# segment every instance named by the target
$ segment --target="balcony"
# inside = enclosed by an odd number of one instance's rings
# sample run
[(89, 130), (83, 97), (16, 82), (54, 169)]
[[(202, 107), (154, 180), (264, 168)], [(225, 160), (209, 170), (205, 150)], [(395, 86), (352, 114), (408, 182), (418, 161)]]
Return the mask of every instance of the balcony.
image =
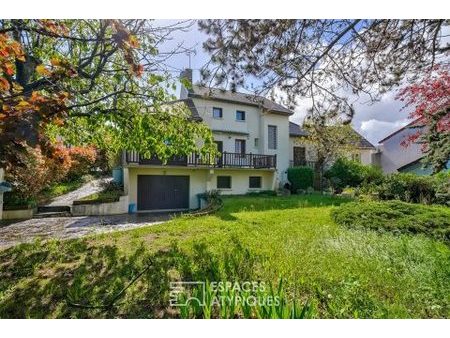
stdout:
[[(223, 152), (221, 156), (204, 156), (197, 154), (175, 156), (167, 161), (166, 166), (204, 167), (211, 168), (238, 168), (261, 169), (276, 169), (276, 155), (247, 154)], [(165, 165), (155, 156), (148, 158), (144, 158), (134, 151), (126, 151), (124, 155), (124, 160), (125, 164), (154, 165)]]

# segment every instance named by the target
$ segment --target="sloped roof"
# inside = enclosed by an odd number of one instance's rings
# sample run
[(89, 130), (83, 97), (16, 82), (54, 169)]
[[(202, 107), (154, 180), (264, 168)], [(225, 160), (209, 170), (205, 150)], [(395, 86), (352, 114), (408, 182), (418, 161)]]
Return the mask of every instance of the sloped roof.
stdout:
[(192, 118), (195, 120), (201, 121), (202, 119), (199, 114), (197, 109), (192, 99), (190, 98), (184, 98), (186, 99), (181, 99), (173, 101), (167, 102), (167, 104), (171, 104), (184, 103), (190, 111), (192, 115)]
[[(306, 136), (308, 135), (307, 131), (301, 128), (298, 124), (291, 122), (289, 122), (289, 135), (293, 137), (299, 137)], [(357, 135), (359, 139), (358, 147), (360, 148), (375, 149), (375, 146), (372, 144), (365, 138), (355, 130), (353, 128), (353, 130)]]
[(289, 135), (292, 136), (297, 137), (306, 136), (308, 135), (306, 131), (307, 130), (302, 129), (298, 124), (291, 122), (289, 122)]
[(227, 102), (235, 103), (239, 103), (247, 105), (255, 106), (264, 108), (270, 112), (275, 113), (286, 115), (291, 115), (294, 113), (285, 107), (270, 100), (261, 96), (256, 95), (237, 92), (215, 88), (211, 88), (195, 85), (193, 85), (188, 94), (189, 97), (200, 98), (204, 98)]

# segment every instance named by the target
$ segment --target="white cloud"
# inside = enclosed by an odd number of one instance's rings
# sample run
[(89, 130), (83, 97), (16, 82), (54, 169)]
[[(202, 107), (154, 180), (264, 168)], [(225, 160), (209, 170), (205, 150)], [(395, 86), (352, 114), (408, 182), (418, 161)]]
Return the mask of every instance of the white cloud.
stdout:
[(381, 139), (408, 124), (411, 121), (408, 119), (403, 119), (396, 121), (388, 122), (390, 121), (382, 121), (375, 119), (371, 119), (366, 121), (362, 121), (359, 130), (366, 138), (376, 145)]

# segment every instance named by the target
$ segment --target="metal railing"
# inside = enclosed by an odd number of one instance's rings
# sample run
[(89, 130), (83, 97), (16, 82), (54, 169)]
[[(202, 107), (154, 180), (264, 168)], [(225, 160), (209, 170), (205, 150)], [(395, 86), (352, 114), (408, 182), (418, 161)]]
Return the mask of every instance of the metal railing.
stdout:
[(168, 160), (167, 160), (165, 164), (156, 156), (152, 156), (151, 158), (145, 158), (143, 157), (135, 151), (126, 151), (125, 153), (124, 160), (126, 164), (157, 165), (180, 166), (210, 167), (221, 168), (251, 168), (255, 169), (270, 168), (276, 168), (276, 155), (249, 154), (224, 152), (219, 156), (203, 155), (197, 154), (174, 156)]
[(295, 161), (290, 161), (290, 167), (295, 167), (304, 166), (309, 167), (314, 170), (316, 163), (315, 161), (311, 161), (301, 160), (303, 161), (299, 161), (293, 162)]

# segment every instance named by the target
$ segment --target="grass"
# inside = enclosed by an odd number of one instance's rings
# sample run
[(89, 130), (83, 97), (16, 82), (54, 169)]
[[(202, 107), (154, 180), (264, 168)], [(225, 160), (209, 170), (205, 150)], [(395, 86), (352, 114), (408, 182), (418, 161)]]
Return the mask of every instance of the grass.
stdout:
[(123, 187), (113, 182), (108, 182), (103, 188), (103, 190), (84, 197), (74, 202), (74, 204), (93, 203), (98, 203), (113, 202), (118, 201), (123, 194)]
[(111, 191), (103, 191), (95, 193), (92, 194), (79, 199), (78, 201), (89, 202), (99, 202), (97, 203), (104, 202), (111, 202), (118, 201), (119, 197), (123, 195), (123, 191), (115, 191), (109, 190)]
[(41, 204), (50, 201), (54, 198), (65, 194), (75, 190), (81, 187), (86, 181), (80, 178), (69, 181), (57, 183), (48, 188), (41, 192), (40, 196), (38, 198), (38, 203)]
[[(283, 295), (289, 303), (308, 304), (308, 318), (447, 318), (450, 314), (450, 248), (443, 243), (420, 234), (416, 235), (384, 233), (338, 226), (330, 217), (330, 211), (338, 205), (349, 200), (325, 196), (310, 195), (283, 197), (233, 197), (224, 199), (224, 206), (217, 214), (194, 218), (178, 217), (168, 223), (122, 232), (118, 232), (75, 240), (25, 244), (0, 251), (0, 318), (113, 318), (118, 317), (131, 318), (188, 317), (196, 316), (169, 306), (169, 281), (262, 281), (275, 287), (283, 279)], [(151, 261), (151, 266), (136, 283), (129, 288), (114, 307), (106, 309), (89, 309), (71, 306), (70, 303), (105, 304)], [(221, 312), (208, 312), (207, 317), (222, 317)], [(240, 311), (223, 316), (245, 316)], [(249, 311), (248, 316), (259, 317)]]

